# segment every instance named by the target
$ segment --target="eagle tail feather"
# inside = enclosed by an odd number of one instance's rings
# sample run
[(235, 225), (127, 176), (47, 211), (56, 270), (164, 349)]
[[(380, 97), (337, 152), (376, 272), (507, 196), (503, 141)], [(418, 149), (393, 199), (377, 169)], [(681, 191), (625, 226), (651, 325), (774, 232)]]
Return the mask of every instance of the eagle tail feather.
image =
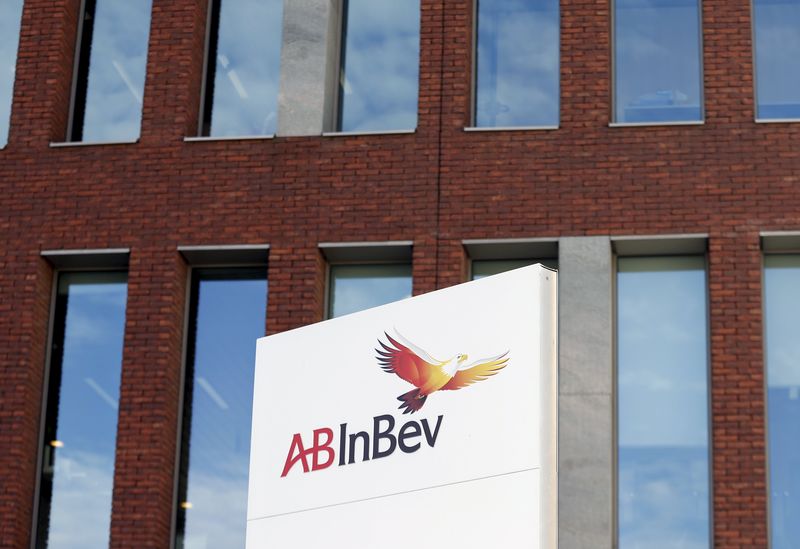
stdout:
[(420, 389), (415, 389), (396, 398), (403, 403), (399, 407), (399, 409), (404, 410), (402, 414), (412, 414), (420, 410), (423, 406), (427, 398), (427, 395), (420, 395)]

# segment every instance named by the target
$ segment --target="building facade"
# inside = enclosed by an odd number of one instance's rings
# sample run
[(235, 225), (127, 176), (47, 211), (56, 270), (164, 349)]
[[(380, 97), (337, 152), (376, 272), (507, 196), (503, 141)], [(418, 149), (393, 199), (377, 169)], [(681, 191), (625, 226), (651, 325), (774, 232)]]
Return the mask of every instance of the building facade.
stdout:
[(246, 461), (248, 439), (205, 412), (219, 410), (247, 420), (247, 341), (392, 299), (431, 291), (534, 260), (559, 268), (559, 538), (561, 547), (795, 547), (798, 542), (800, 438), (798, 318), (800, 278), (800, 4), (795, 0), (571, 0), (531, 2), (504, 0), (291, 0), (249, 3), (226, 0), (16, 0), (2, 4), (5, 139), (0, 166), (0, 547), (214, 547), (218, 538), (191, 494), (197, 484), (221, 507), (236, 507), (222, 497), (230, 485), (203, 484), (199, 448), (233, 447), (227, 458)]

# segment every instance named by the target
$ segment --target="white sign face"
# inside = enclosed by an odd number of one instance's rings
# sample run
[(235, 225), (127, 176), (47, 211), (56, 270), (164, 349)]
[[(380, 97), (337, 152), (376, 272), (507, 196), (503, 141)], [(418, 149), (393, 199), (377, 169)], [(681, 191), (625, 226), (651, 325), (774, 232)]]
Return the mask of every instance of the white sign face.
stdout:
[(258, 340), (253, 410), (247, 536), (247, 548), (415, 548), (556, 547), (556, 447), (557, 443), (556, 316), (556, 273), (538, 264)]

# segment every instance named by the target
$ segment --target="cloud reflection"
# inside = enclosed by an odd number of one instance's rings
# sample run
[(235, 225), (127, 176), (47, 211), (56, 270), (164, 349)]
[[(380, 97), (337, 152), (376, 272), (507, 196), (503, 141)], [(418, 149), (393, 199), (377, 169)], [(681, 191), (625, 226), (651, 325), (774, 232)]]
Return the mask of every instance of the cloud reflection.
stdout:
[(418, 80), (419, 76), (420, 18), (419, 0), (347, 0), (345, 45), (343, 63), (340, 131), (369, 131), (415, 129), (417, 121)]
[(7, 142), (13, 93), (22, 11), (23, 0), (3, 0), (0, 4), (0, 147), (5, 146)]

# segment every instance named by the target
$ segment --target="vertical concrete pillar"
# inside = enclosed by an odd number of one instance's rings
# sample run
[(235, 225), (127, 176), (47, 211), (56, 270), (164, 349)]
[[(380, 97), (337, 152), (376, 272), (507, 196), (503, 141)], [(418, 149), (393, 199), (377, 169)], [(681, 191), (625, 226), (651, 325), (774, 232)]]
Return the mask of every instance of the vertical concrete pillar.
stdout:
[(612, 547), (613, 533), (613, 334), (612, 282), (613, 269), (610, 239), (606, 237), (568, 237), (559, 240), (559, 515), (559, 545), (563, 548), (603, 549)]
[(332, 130), (339, 54), (339, 43), (341, 8), (341, 0), (284, 0), (283, 30), (282, 39), (280, 84), (278, 103), (278, 136), (320, 135), (324, 131)]

